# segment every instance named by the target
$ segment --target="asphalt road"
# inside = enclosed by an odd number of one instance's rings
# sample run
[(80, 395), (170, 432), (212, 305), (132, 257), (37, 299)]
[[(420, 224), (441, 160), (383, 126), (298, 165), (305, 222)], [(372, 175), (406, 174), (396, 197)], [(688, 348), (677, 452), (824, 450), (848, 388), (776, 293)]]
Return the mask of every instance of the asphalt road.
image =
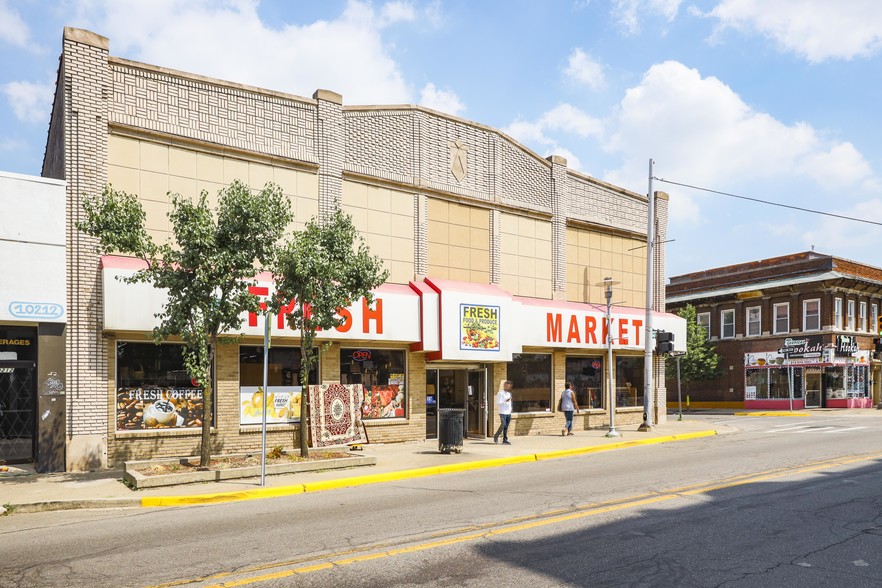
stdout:
[(882, 586), (882, 461), (882, 418), (826, 415), (804, 418), (699, 417), (735, 431), (710, 438), (416, 480), (243, 503), (183, 508), (42, 513), (0, 517), (0, 586), (153, 586), (168, 583), (185, 586), (486, 586)]

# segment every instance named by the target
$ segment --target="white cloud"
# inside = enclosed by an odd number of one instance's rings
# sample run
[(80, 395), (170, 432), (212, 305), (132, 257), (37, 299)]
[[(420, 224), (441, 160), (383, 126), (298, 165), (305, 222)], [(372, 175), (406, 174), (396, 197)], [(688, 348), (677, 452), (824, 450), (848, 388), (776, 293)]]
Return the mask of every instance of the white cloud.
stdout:
[(432, 83), (427, 83), (422, 89), (420, 93), (420, 105), (442, 112), (454, 115), (458, 115), (465, 110), (465, 106), (459, 99), (455, 92), (451, 90), (440, 90)]
[[(767, 114), (753, 110), (730, 88), (714, 77), (702, 77), (698, 71), (677, 62), (666, 62), (650, 67), (639, 85), (627, 91), (612, 122), (616, 129), (604, 146), (606, 150), (622, 156), (623, 166), (606, 174), (606, 180), (643, 194), (648, 159), (653, 156), (659, 164), (654, 175), (676, 181), (718, 189), (751, 185), (764, 187), (764, 194), (774, 182), (798, 199), (801, 194), (795, 186), (804, 187), (809, 179), (815, 183), (815, 189), (834, 189), (846, 193), (870, 188), (878, 183), (864, 157), (849, 143), (826, 140), (807, 123), (787, 125)], [(702, 217), (689, 191), (674, 187), (678, 196), (671, 200), (671, 221), (698, 222)]]
[[(880, 262), (868, 257), (868, 253), (882, 250), (882, 232), (879, 227), (831, 217), (823, 217), (816, 227), (801, 233), (802, 244), (805, 249), (809, 249), (813, 244), (817, 251), (840, 256), (853, 260), (869, 262), (878, 266)], [(876, 198), (859, 202), (847, 208), (834, 210), (835, 213), (850, 217), (878, 221), (879, 217), (878, 211), (882, 208), (882, 199)]]
[(603, 65), (595, 60), (581, 49), (576, 47), (571, 53), (568, 58), (568, 64), (564, 71), (565, 75), (576, 82), (589, 88), (596, 91), (602, 90), (606, 84), (604, 76), (604, 69)]
[(50, 112), (53, 98), (54, 84), (48, 83), (38, 83), (23, 81), (15, 81), (0, 85), (0, 90), (5, 95), (18, 119), (25, 122), (37, 123), (46, 121)]
[(399, 22), (410, 22), (416, 20), (417, 13), (412, 3), (398, 0), (389, 2), (383, 5), (381, 11), (380, 22), (383, 26)]
[(796, 6), (792, 0), (722, 0), (714, 9), (704, 15), (718, 19), (718, 32), (729, 28), (748, 33), (757, 33), (772, 39), (784, 50), (798, 55), (813, 63), (834, 59), (848, 59), (871, 56), (882, 50), (882, 13), (878, 0), (842, 0), (835, 2), (828, 0), (801, 0)]
[(26, 147), (25, 141), (19, 139), (15, 139), (7, 137), (0, 137), (0, 152), (17, 151), (23, 151)]
[(148, 3), (137, 0), (85, 0), (79, 4), (77, 25), (109, 35), (111, 53), (163, 66), (310, 97), (316, 88), (322, 88), (341, 93), (347, 104), (412, 103), (414, 92), (407, 85), (397, 64), (388, 52), (380, 34), (391, 18), (400, 23), (408, 14), (406, 2), (387, 3), (377, 14), (372, 4), (358, 0), (350, 0), (341, 15), (332, 20), (322, 20), (301, 26), (261, 22), (256, 0), (154, 0)]
[(30, 32), (28, 27), (17, 12), (9, 4), (6, 0), (0, 0), (0, 40), (18, 47), (29, 48)]
[(544, 129), (567, 132), (583, 138), (600, 136), (603, 130), (603, 126), (601, 121), (587, 114), (583, 111), (567, 103), (562, 103), (542, 115), (537, 123)]
[(621, 26), (630, 34), (635, 35), (641, 31), (641, 19), (650, 16), (660, 16), (671, 23), (676, 17), (682, 0), (612, 0), (612, 14)]
[(581, 162), (572, 150), (562, 146), (558, 140), (550, 135), (559, 133), (572, 135), (579, 139), (598, 138), (603, 134), (603, 122), (593, 117), (565, 102), (544, 113), (535, 121), (516, 120), (503, 129), (505, 133), (528, 146), (537, 150), (544, 156), (557, 155), (567, 158), (569, 168), (579, 170), (583, 169)]

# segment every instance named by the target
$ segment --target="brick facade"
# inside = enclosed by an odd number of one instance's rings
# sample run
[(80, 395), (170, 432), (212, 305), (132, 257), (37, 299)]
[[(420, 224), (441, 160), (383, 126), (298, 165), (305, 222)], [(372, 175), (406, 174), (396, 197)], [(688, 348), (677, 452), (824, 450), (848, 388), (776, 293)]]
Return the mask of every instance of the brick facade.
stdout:
[[(715, 380), (690, 383), (684, 390), (696, 406), (742, 406), (745, 401), (745, 356), (764, 356), (784, 347), (786, 338), (820, 337), (828, 353), (816, 363), (834, 367), (846, 364), (842, 358), (832, 354), (838, 336), (854, 337), (861, 351), (870, 358), (873, 402), (879, 402), (879, 365), (873, 361), (873, 339), (878, 337), (877, 325), (872, 324), (872, 306), (882, 313), (882, 269), (814, 252), (795, 254), (718, 268), (672, 277), (667, 288), (668, 309), (674, 312), (688, 304), (694, 305), (698, 314), (708, 314), (710, 319), (710, 339), (720, 357), (721, 376)], [(806, 301), (819, 301), (818, 325), (805, 324)], [(748, 310), (757, 306), (759, 310), (759, 333), (748, 334)], [(727, 311), (734, 312), (734, 331), (730, 337), (722, 332), (722, 314)], [(786, 326), (775, 322), (776, 304), (789, 312)], [(676, 380), (669, 377), (667, 381), (668, 402), (676, 402)], [(842, 325), (835, 325), (834, 310), (836, 298), (842, 300)], [(850, 329), (847, 323), (848, 301), (855, 303), (855, 326)], [(860, 323), (860, 303), (866, 304), (866, 326)]]

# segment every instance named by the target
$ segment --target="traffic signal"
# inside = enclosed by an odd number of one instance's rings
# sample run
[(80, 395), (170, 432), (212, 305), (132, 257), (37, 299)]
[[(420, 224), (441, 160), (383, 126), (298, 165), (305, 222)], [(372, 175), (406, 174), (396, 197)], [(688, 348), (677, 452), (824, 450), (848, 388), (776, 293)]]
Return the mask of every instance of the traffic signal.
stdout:
[(880, 314), (877, 318), (877, 332), (881, 337), (882, 335), (882, 314)]
[(672, 352), (674, 348), (674, 334), (670, 332), (658, 331), (655, 336), (656, 340), (656, 354), (663, 354)]
[(882, 352), (882, 338), (877, 338), (873, 339), (874, 349), (876, 353)]

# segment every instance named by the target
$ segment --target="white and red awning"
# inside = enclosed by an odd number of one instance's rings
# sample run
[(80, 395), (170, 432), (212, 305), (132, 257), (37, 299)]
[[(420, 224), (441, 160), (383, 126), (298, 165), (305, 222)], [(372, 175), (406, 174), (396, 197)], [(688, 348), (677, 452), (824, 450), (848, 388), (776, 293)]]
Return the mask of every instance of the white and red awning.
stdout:
[[(346, 321), (339, 328), (317, 334), (320, 340), (329, 340), (410, 344), (411, 350), (425, 352), (429, 360), (455, 360), (487, 362), (511, 361), (512, 354), (522, 352), (525, 347), (606, 350), (607, 334), (604, 306), (514, 296), (496, 286), (428, 278), (407, 285), (385, 284), (374, 291), (376, 301), (370, 306), (362, 299), (339, 312)], [(167, 299), (165, 293), (147, 284), (128, 284), (118, 279), (129, 276), (144, 266), (141, 261), (115, 256), (106, 256), (101, 259), (104, 291), (104, 329), (110, 331), (151, 331), (158, 324), (155, 315), (160, 312)], [(617, 350), (643, 350), (645, 335), (645, 311), (639, 308), (612, 307), (612, 347)], [(675, 351), (686, 351), (686, 320), (670, 313), (653, 313), (653, 328), (674, 333)], [(265, 328), (259, 315), (245, 313), (242, 318), (242, 328), (234, 334), (262, 336)], [(271, 331), (274, 338), (299, 338), (299, 332), (290, 329), (283, 315), (272, 319)], [(259, 296), (268, 296), (273, 290), (271, 275), (259, 274), (253, 292)]]

